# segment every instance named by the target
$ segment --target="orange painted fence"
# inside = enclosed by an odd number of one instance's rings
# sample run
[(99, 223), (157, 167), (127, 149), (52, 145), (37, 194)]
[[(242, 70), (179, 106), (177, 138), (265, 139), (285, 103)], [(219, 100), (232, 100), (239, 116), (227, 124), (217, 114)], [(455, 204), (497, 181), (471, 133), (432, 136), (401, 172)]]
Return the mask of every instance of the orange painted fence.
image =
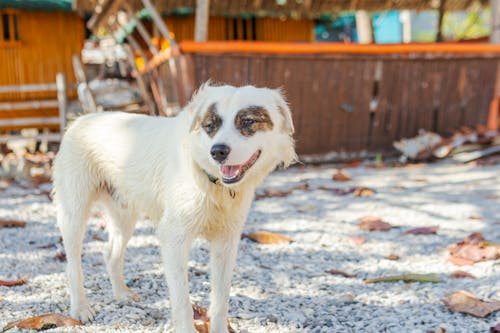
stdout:
[(181, 49), (187, 57), (194, 89), (209, 79), (236, 85), (253, 84), (258, 86), (283, 87), (291, 106), (296, 126), (297, 150), (303, 154), (335, 152), (342, 154), (385, 151), (392, 149), (392, 142), (401, 138), (415, 136), (420, 128), (431, 130), (444, 134), (465, 125), (485, 124), (498, 116), (498, 110), (489, 107), (500, 96), (495, 96), (495, 86), (500, 80), (500, 45), (476, 44), (355, 45), (351, 44), (313, 43), (219, 42), (196, 43), (192, 42), (181, 42)]

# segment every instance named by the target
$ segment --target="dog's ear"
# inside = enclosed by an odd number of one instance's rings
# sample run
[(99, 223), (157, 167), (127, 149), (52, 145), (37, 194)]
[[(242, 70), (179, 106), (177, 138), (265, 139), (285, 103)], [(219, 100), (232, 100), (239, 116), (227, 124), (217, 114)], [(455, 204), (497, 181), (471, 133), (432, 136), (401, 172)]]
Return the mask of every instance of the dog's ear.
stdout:
[(293, 121), (290, 108), (289, 108), (288, 104), (285, 99), (283, 91), (279, 88), (274, 90), (273, 90), (275, 101), (279, 111), (282, 116), (284, 129), (290, 136), (294, 133), (294, 128)]
[(201, 85), (199, 89), (195, 92), (191, 98), (190, 102), (186, 105), (185, 109), (191, 114), (192, 118), (190, 128), (190, 132), (197, 130), (200, 128), (201, 121), (200, 117), (205, 104), (205, 97), (207, 89), (210, 87), (210, 81), (208, 81)]

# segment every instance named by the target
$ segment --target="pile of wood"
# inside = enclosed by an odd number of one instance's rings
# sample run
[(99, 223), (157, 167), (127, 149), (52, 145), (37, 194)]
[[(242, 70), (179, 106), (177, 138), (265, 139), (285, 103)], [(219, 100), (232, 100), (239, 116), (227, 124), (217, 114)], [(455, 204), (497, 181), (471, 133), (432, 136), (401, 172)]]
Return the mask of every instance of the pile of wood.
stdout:
[(479, 125), (474, 128), (464, 126), (459, 130), (455, 131), (450, 137), (444, 137), (435, 133), (422, 130), (415, 138), (404, 138), (399, 141), (394, 142), (393, 146), (402, 153), (402, 160), (422, 161), (426, 161), (434, 159), (441, 159), (452, 156), (455, 160), (462, 162), (468, 162), (491, 155), (500, 154), (500, 132), (486, 129), (484, 126)]

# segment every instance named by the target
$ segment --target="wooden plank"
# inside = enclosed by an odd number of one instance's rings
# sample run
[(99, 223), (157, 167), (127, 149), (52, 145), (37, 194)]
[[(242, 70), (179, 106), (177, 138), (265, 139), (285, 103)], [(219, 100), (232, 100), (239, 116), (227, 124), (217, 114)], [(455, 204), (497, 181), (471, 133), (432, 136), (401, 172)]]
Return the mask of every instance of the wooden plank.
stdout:
[(56, 100), (41, 100), (37, 101), (15, 102), (0, 102), (0, 111), (10, 111), (15, 110), (32, 109), (36, 109), (55, 108), (59, 106), (58, 101)]
[(28, 118), (0, 119), (0, 127), (21, 126), (33, 126), (35, 125), (40, 127), (44, 127), (44, 125), (59, 125), (61, 120), (57, 117), (51, 117), (49, 118)]
[(10, 93), (31, 92), (38, 92), (53, 91), (57, 91), (57, 85), (53, 83), (47, 83), (43, 84), (32, 84), (12, 85), (0, 86), (0, 93)]

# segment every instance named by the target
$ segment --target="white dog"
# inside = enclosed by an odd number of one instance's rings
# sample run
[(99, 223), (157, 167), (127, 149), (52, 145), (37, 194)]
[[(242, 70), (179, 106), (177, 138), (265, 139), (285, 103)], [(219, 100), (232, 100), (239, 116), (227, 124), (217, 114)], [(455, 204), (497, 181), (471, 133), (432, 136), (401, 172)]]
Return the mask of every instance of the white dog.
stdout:
[(227, 319), (230, 283), (242, 227), (247, 217), (256, 186), (279, 164), (287, 166), (296, 159), (292, 134), (294, 130), (290, 111), (279, 90), (252, 87), (212, 86), (205, 84), (176, 118), (163, 118), (112, 112), (81, 116), (66, 132), (54, 165), (54, 193), (58, 211), (57, 218), (67, 256), (67, 269), (71, 302), (71, 315), (85, 322), (93, 320), (95, 314), (86, 298), (81, 261), (82, 243), (91, 205), (98, 201), (104, 204), (113, 220), (109, 224), (109, 250), (105, 256), (114, 296), (118, 300), (137, 300), (138, 296), (125, 285), (122, 273), (126, 245), (132, 235), (137, 218), (142, 214), (149, 216), (157, 228), (170, 296), (174, 331), (178, 333), (195, 333), (187, 279), (187, 262), (192, 239), (203, 236), (210, 242), (211, 294), (209, 313), (211, 320), (211, 333), (227, 332)]

